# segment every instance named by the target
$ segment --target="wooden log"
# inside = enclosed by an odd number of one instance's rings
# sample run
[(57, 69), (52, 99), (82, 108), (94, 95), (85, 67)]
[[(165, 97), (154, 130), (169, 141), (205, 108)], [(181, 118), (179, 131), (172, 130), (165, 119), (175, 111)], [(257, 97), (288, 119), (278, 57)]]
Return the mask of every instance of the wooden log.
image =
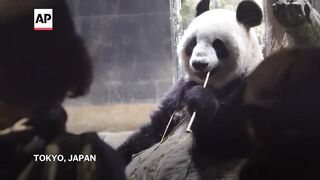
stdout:
[(212, 154), (197, 158), (197, 161), (191, 157), (191, 153), (194, 143), (194, 138), (192, 134), (185, 131), (190, 119), (190, 114), (185, 111), (181, 112), (177, 112), (181, 115), (176, 115), (177, 119), (173, 120), (180, 122), (178, 126), (173, 129), (164, 139), (164, 140), (145, 150), (136, 155), (128, 165), (126, 168), (126, 174), (130, 180), (154, 179), (169, 180), (173, 179), (196, 180), (205, 180), (209, 179), (220, 180), (237, 180), (240, 169), (245, 161), (245, 159), (233, 159), (222, 161), (217, 161)]

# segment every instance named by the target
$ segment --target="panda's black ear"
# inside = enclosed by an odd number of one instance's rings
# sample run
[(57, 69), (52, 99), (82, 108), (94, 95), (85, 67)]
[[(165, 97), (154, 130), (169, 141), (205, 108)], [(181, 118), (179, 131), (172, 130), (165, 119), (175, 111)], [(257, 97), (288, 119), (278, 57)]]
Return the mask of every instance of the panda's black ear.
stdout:
[(204, 12), (209, 10), (210, 0), (202, 0), (197, 4), (196, 11), (196, 17), (198, 16)]
[(242, 23), (243, 24), (249, 28), (256, 26), (260, 24), (261, 24), (263, 16), (262, 11), (258, 4), (251, 0), (245, 0), (240, 3), (239, 4), (237, 8), (236, 15), (238, 22)]

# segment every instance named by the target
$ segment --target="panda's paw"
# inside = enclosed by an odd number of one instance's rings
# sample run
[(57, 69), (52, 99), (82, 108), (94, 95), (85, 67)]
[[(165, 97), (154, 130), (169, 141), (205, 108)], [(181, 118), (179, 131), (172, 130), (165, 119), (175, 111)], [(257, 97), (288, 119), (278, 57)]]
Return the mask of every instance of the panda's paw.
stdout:
[(197, 115), (204, 117), (209, 117), (213, 116), (218, 108), (219, 104), (212, 90), (208, 88), (204, 88), (201, 86), (194, 86), (194, 87), (186, 91), (185, 96), (186, 101), (190, 112), (191, 113), (195, 111), (197, 112)]

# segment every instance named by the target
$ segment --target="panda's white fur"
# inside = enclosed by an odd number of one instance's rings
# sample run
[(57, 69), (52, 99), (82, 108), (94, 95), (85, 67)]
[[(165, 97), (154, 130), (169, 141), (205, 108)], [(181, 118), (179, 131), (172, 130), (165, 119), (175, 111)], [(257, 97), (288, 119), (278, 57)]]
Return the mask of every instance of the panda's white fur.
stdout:
[[(196, 118), (191, 128), (196, 142), (195, 148), (192, 149), (192, 156), (194, 160), (205, 156), (204, 153), (210, 153), (214, 158), (218, 158), (225, 160), (231, 158), (242, 158), (248, 156), (251, 152), (251, 143), (246, 131), (246, 119), (244, 118), (242, 106), (242, 95), (247, 77), (263, 59), (262, 54), (256, 36), (251, 28), (261, 23), (262, 17), (262, 12), (259, 6), (251, 0), (242, 1), (238, 6), (237, 13), (227, 10), (218, 9), (209, 11), (209, 4), (210, 0), (201, 0), (197, 6), (197, 16), (191, 23), (185, 32), (178, 46), (178, 53), (181, 67), (185, 70), (185, 76), (178, 81), (163, 99), (157, 110), (152, 113), (149, 123), (142, 127), (124, 142), (118, 149), (129, 163), (133, 155), (142, 151), (159, 142), (174, 112), (179, 112), (187, 110), (191, 113), (195, 111), (197, 112)], [(208, 84), (211, 87), (203, 88), (202, 84), (208, 71), (212, 72)], [(179, 120), (170, 123), (171, 128), (178, 126)]]
[[(263, 57), (255, 34), (254, 29), (248, 27), (237, 21), (236, 13), (232, 11), (223, 9), (216, 9), (205, 12), (194, 19), (186, 30), (178, 46), (178, 55), (180, 64), (185, 73), (185, 78), (199, 83), (203, 83), (206, 72), (210, 71), (219, 66), (221, 67), (214, 73), (212, 74), (207, 84), (215, 88), (220, 88), (237, 77), (242, 76), (246, 76), (252, 72), (258, 64), (262, 61)], [(216, 39), (220, 39), (225, 45), (229, 53), (227, 58), (222, 60), (218, 58), (214, 49), (211, 44)], [(210, 64), (208, 66), (200, 76), (195, 74), (197, 71), (191, 65), (192, 62), (200, 59)], [(197, 45), (194, 47), (191, 58), (187, 56), (185, 51), (186, 47), (195, 36), (197, 40)]]

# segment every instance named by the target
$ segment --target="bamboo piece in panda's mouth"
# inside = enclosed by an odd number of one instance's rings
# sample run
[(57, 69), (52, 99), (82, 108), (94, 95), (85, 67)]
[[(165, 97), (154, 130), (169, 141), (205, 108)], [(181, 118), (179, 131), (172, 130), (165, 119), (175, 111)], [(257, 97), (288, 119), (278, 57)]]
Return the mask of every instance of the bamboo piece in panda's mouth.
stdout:
[[(190, 119), (190, 121), (186, 129), (186, 132), (191, 133), (192, 133), (191, 127), (193, 123), (196, 116), (196, 111), (194, 111)], [(210, 75), (210, 71), (208, 71), (206, 77), (205, 82), (204, 80), (203, 88), (206, 88)]]

